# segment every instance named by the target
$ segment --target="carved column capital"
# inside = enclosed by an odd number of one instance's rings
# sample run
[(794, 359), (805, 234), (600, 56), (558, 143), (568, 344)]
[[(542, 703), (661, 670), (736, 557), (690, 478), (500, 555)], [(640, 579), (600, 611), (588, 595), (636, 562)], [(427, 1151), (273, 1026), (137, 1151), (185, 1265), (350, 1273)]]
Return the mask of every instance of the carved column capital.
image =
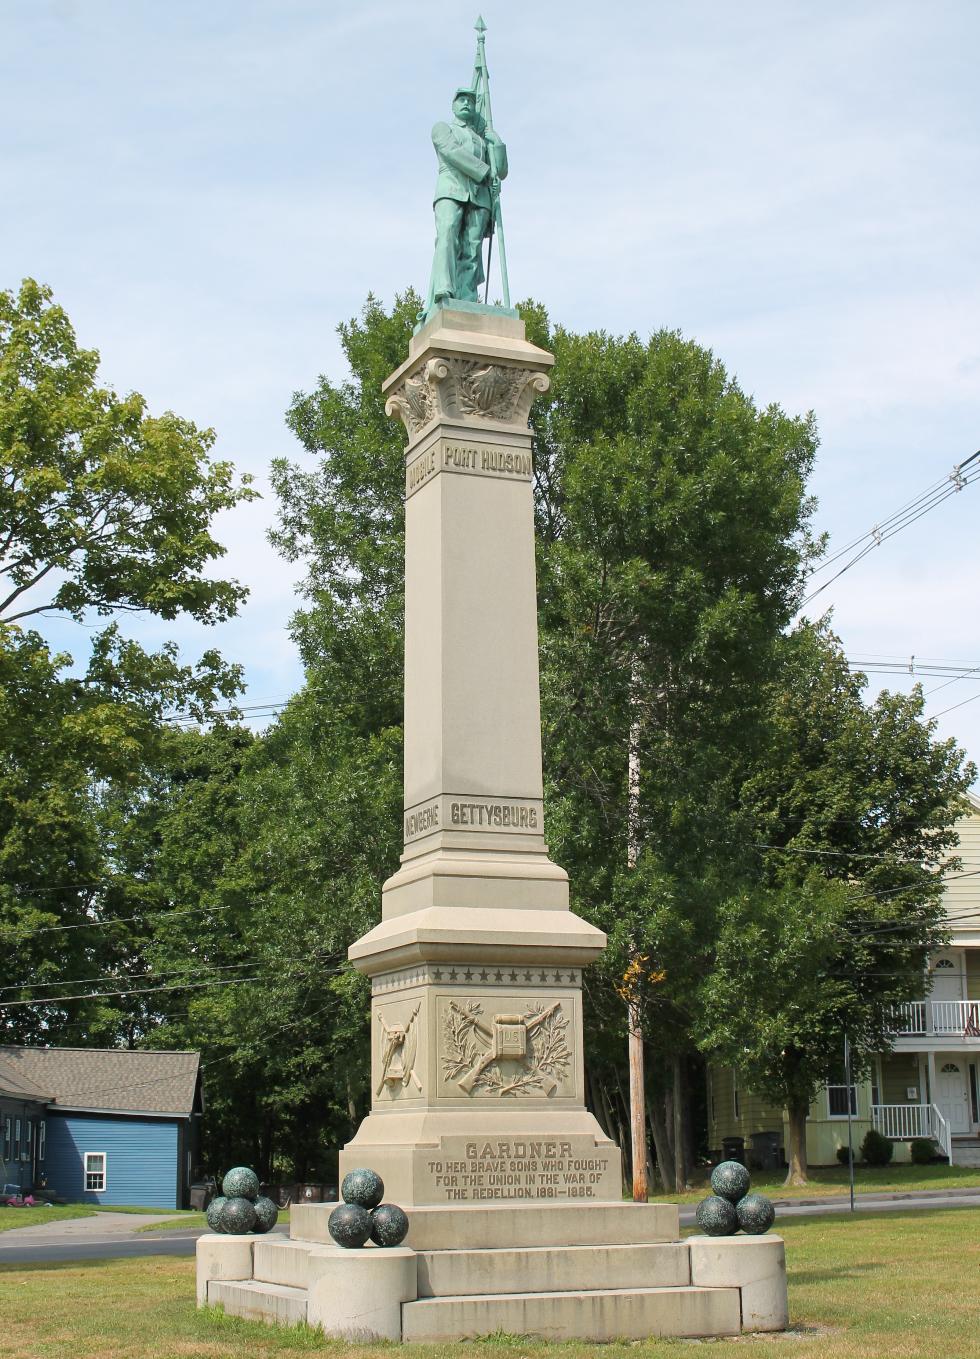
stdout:
[(413, 372), (408, 373), (390, 393), (385, 406), (386, 414), (402, 419), (411, 438), (415, 438), (434, 420), (447, 420), (460, 425), (472, 422), (484, 425), (526, 429), (533, 399), (549, 390), (550, 380), (546, 373), (536, 368), (478, 357), (436, 356), (428, 359)]

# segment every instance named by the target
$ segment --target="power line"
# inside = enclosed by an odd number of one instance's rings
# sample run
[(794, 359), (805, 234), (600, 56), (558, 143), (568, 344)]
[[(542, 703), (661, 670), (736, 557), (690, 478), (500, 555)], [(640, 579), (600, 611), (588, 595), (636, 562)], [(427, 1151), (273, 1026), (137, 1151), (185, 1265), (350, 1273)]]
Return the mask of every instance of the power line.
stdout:
[[(173, 1074), (138, 1082), (130, 1082), (115, 1086), (99, 1086), (97, 1093), (101, 1095), (144, 1088), (173, 1080)], [(283, 1032), (309, 1022), (332, 1007), (333, 1002), (330, 1002), (311, 1014), (289, 1021), (266, 1034), (266, 1038), (272, 1038)], [(198, 1070), (202, 1071), (227, 1060), (225, 1055), (200, 1063)], [(111, 1049), (118, 1052), (135, 1051), (143, 1054), (158, 1052), (162, 1050), (149, 1048), (137, 1049)], [(344, 968), (331, 969), (333, 973), (340, 973)]]
[(249, 977), (177, 984), (152, 988), (111, 991), (100, 991), (22, 1000), (7, 1001), (0, 1004), (0, 1010), (24, 1006), (36, 1006), (55, 1005), (87, 999), (100, 999), (136, 995), (152, 995), (190, 989), (215, 988), (263, 980), (262, 974)]
[[(130, 981), (135, 982), (161, 980), (170, 976), (184, 975), (185, 969), (173, 968), (157, 974), (141, 974), (128, 978), (103, 974), (81, 978), (73, 978), (62, 981), (27, 981), (17, 984), (0, 986), (0, 993), (40, 987), (69, 986), (98, 982), (119, 982)], [(206, 965), (215, 972), (259, 965), (264, 960), (254, 958), (243, 961), (224, 965)], [(57, 996), (51, 997), (39, 998), (39, 1004), (47, 999), (56, 1000)]]
[[(121, 917), (100, 921), (90, 921), (67, 925), (40, 927), (26, 932), (30, 935), (70, 931), (91, 928), (106, 928), (125, 923), (150, 919), (154, 922), (161, 919), (203, 912), (218, 912), (230, 910), (231, 906), (201, 906), (197, 907), (157, 912), (151, 910), (128, 917)], [(13, 932), (20, 932), (7, 925)]]
[(957, 493), (980, 477), (980, 470), (967, 477), (963, 475), (964, 470), (980, 456), (980, 449), (955, 467), (949, 475), (841, 549), (815, 568), (813, 576), (817, 575), (851, 551), (859, 549), (837, 572), (805, 598), (799, 607), (798, 613), (873, 550), (903, 529), (909, 527), (952, 495)]
[(937, 718), (968, 704), (980, 698), (980, 691), (978, 693), (964, 700), (928, 716), (930, 720)]

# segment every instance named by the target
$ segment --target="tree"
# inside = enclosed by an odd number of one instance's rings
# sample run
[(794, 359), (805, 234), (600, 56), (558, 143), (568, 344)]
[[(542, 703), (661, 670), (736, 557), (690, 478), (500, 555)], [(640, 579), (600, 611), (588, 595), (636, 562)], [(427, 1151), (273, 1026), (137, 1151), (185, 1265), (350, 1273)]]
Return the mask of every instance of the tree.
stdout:
[(78, 348), (68, 316), (52, 302), (51, 290), (27, 279), (18, 296), (0, 291), (0, 535), (0, 576), (5, 580), (0, 616), (8, 624), (52, 610), (80, 620), (89, 608), (103, 616), (121, 611), (149, 611), (167, 619), (183, 612), (208, 623), (232, 617), (246, 594), (241, 585), (205, 575), (203, 568), (224, 552), (208, 530), (215, 514), (253, 496), (245, 477), (236, 487), (231, 464), (208, 459), (215, 435), (171, 413), (151, 418), (139, 393), (122, 398), (97, 383), (98, 353)]
[[(792, 615), (809, 541), (805, 482), (816, 445), (811, 422), (756, 408), (708, 351), (665, 331), (647, 341), (551, 330), (543, 310), (528, 302), (521, 307), (532, 339), (557, 353), (553, 390), (533, 414), (543, 701), (549, 837), (557, 859), (570, 867), (576, 906), (611, 933), (603, 981), (611, 994), (639, 969), (648, 1044), (661, 1056), (685, 1036), (684, 997), (698, 957), (688, 922), (706, 922), (706, 907), (692, 887), (707, 875), (706, 833), (732, 799), (728, 746), (751, 738), (754, 699), (780, 629)], [(282, 514), (275, 541), (291, 560), (305, 563), (305, 604), (292, 624), (306, 663), (309, 687), (344, 721), (400, 739), (403, 618), (403, 433), (384, 415), (380, 383), (403, 360), (419, 299), (408, 294), (388, 313), (373, 299), (341, 333), (352, 376), (339, 385), (322, 378), (315, 393), (295, 399), (289, 423), (320, 464), (311, 472), (280, 462), (273, 471)], [(628, 760), (632, 730), (641, 779), (632, 823), (628, 803)], [(628, 854), (629, 824), (635, 826), (635, 854)]]
[[(18, 293), (0, 292), (0, 708), (4, 733), (0, 759), (0, 928), (10, 965), (4, 1025), (8, 1036), (23, 1041), (89, 1028), (93, 1006), (59, 1001), (51, 977), (69, 983), (99, 972), (111, 954), (93, 923), (118, 916), (112, 869), (98, 830), (98, 800), (107, 785), (138, 780), (159, 749), (166, 709), (185, 707), (202, 717), (239, 692), (240, 674), (211, 649), (193, 666), (183, 665), (173, 644), (151, 654), (122, 635), (114, 616), (144, 611), (169, 620), (184, 612), (205, 623), (217, 623), (235, 613), (246, 592), (208, 569), (224, 550), (209, 531), (215, 514), (253, 496), (246, 477), (236, 484), (230, 464), (210, 460), (214, 435), (171, 413), (151, 417), (138, 393), (122, 398), (97, 382), (98, 354), (78, 347), (70, 322), (47, 288), (27, 279)], [(111, 621), (94, 635), (87, 663), (76, 671), (72, 656), (52, 653), (40, 633), (25, 624), (56, 613), (80, 622), (94, 615)]]
[(873, 1054), (890, 1048), (891, 1008), (920, 994), (928, 953), (943, 941), (942, 874), (956, 841), (954, 825), (963, 794), (977, 773), (953, 742), (934, 740), (935, 724), (923, 721), (921, 689), (908, 696), (884, 693), (869, 705), (862, 700), (865, 676), (851, 673), (839, 644), (826, 625), (802, 625), (784, 641), (780, 673), (766, 689), (769, 739), (741, 786), (746, 851), (743, 885), (721, 908), (714, 961), (698, 991), (697, 1034), (703, 1049), (739, 1068), (754, 1089), (788, 1110), (790, 1139), (788, 1183), (806, 1183), (806, 1123), (809, 1106), (821, 1085), (838, 1077), (846, 1033), (860, 1072)]
[[(611, 935), (603, 963), (612, 984), (647, 979), (627, 997), (633, 1034), (642, 1029), (649, 1066), (661, 1069), (653, 1120), (660, 1170), (667, 1183), (684, 1178), (684, 1077), (694, 981), (713, 944), (712, 890), (731, 851), (736, 769), (748, 749), (765, 738), (758, 695), (773, 664), (779, 636), (798, 604), (806, 563), (813, 551), (806, 484), (817, 444), (812, 420), (756, 407), (710, 352), (672, 332), (660, 331), (648, 340), (551, 330), (541, 309), (526, 305), (531, 338), (556, 354), (553, 388), (534, 408), (543, 707), (550, 845), (571, 876), (574, 905)], [(672, 1088), (669, 1119), (664, 1082)]]

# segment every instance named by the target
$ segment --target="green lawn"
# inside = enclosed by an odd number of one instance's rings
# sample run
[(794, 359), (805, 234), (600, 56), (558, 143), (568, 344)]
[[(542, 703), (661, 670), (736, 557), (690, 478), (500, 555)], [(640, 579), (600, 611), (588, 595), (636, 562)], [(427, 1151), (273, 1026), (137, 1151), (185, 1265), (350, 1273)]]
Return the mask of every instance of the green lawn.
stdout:
[[(196, 1225), (199, 1219), (202, 1223), (205, 1216), (183, 1210), (170, 1210), (138, 1205), (115, 1205), (69, 1204), (62, 1205), (16, 1208), (0, 1207), (0, 1232), (53, 1222), (84, 1218), (104, 1212), (116, 1212), (137, 1215), (154, 1214), (171, 1211), (180, 1218), (180, 1225)], [(151, 1230), (155, 1224), (149, 1224), (146, 1228), (133, 1228), (139, 1230)]]
[[(136, 1229), (140, 1234), (165, 1231), (178, 1229), (184, 1230), (207, 1226), (205, 1213), (192, 1211), (181, 1212), (179, 1219), (166, 1222), (149, 1223)], [(289, 1210), (281, 1210), (277, 1221), (280, 1225), (289, 1223)]]
[[(944, 1164), (922, 1166), (904, 1165), (875, 1168), (856, 1165), (855, 1170), (855, 1188), (857, 1193), (899, 1193), (951, 1188), (971, 1188), (980, 1191), (980, 1168), (957, 1167)], [(752, 1190), (764, 1193), (773, 1198), (819, 1198), (823, 1196), (848, 1193), (848, 1171), (846, 1166), (811, 1168), (807, 1187), (784, 1187), (785, 1172), (751, 1172)], [(650, 1195), (652, 1201), (697, 1202), (709, 1191), (706, 1171), (695, 1177), (695, 1188), (684, 1194), (660, 1194), (655, 1191)]]
[(52, 1222), (83, 1218), (93, 1216), (96, 1210), (89, 1205), (66, 1205), (47, 1207), (24, 1207), (18, 1208), (0, 1207), (0, 1232)]
[[(787, 1222), (780, 1227), (787, 1244), (792, 1331), (786, 1336), (713, 1341), (710, 1353), (720, 1359), (770, 1359), (780, 1354), (808, 1359), (980, 1359), (980, 1327), (977, 1320), (977, 1282), (980, 1265), (980, 1210), (963, 1208), (939, 1212), (864, 1214)], [(319, 1353), (337, 1359), (392, 1359), (392, 1346), (355, 1346), (326, 1341), (312, 1331), (285, 1331), (224, 1316), (218, 1309), (194, 1309), (194, 1260), (157, 1257), (147, 1259), (32, 1266), (0, 1265), (0, 1359), (266, 1359), (298, 1353)], [(652, 1341), (597, 1347), (574, 1343), (551, 1345), (517, 1337), (491, 1337), (484, 1341), (410, 1348), (410, 1359), (680, 1359), (690, 1353), (689, 1342)]]

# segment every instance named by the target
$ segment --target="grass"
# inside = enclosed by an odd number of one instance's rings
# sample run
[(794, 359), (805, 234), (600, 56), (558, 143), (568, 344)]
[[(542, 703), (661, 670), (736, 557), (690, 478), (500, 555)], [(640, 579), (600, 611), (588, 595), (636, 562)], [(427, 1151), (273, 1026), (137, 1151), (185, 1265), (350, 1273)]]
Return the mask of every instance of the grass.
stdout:
[[(775, 1354), (811, 1359), (980, 1359), (980, 1328), (977, 1323), (977, 1273), (980, 1262), (980, 1210), (964, 1208), (941, 1211), (836, 1216), (782, 1223), (789, 1267), (792, 1330), (784, 1337), (750, 1337), (710, 1342), (713, 1359), (772, 1359)], [(315, 1353), (334, 1359), (392, 1359), (393, 1346), (356, 1346), (326, 1341), (313, 1330), (283, 1330), (224, 1316), (220, 1309), (194, 1309), (194, 1260), (154, 1257), (146, 1259), (0, 1266), (0, 1359), (273, 1359), (277, 1356)], [(406, 1359), (624, 1359), (685, 1359), (691, 1342), (654, 1340), (597, 1347), (581, 1343), (549, 1344), (519, 1337), (493, 1336), (481, 1341), (410, 1347)]]
[(89, 1217), (94, 1215), (95, 1209), (87, 1205), (65, 1205), (46, 1207), (0, 1207), (0, 1232), (47, 1223)]
[[(203, 1212), (183, 1211), (178, 1220), (152, 1223), (147, 1224), (136, 1229), (139, 1234), (150, 1233), (179, 1229), (186, 1230), (199, 1228), (203, 1229), (207, 1227), (206, 1217)], [(278, 1225), (289, 1224), (289, 1215), (288, 1210), (281, 1210), (277, 1219)]]
[(110, 1205), (90, 1205), (98, 1212), (111, 1212), (138, 1215), (147, 1215), (165, 1213), (170, 1213), (176, 1216), (186, 1217), (197, 1216), (193, 1210), (170, 1209), (152, 1206), (130, 1205)]
[[(60, 1205), (8, 1208), (0, 1207), (0, 1232), (31, 1226), (90, 1217), (100, 1213), (115, 1212), (137, 1215), (154, 1214), (173, 1211), (174, 1217), (179, 1217), (181, 1226), (185, 1225), (185, 1220), (193, 1218), (203, 1221), (205, 1215), (191, 1213), (185, 1210), (169, 1210), (147, 1206), (123, 1205), (68, 1204)], [(151, 1230), (156, 1223), (135, 1230)], [(187, 1221), (186, 1225), (193, 1226), (196, 1222)]]
[[(855, 1166), (855, 1188), (857, 1193), (902, 1193), (957, 1188), (969, 1188), (980, 1191), (980, 1168), (961, 1167), (937, 1164), (923, 1166), (905, 1165), (878, 1167)], [(806, 1187), (784, 1186), (785, 1172), (751, 1172), (752, 1191), (764, 1193), (774, 1199), (814, 1199), (848, 1192), (848, 1170), (846, 1166), (810, 1168), (809, 1181)], [(665, 1202), (698, 1202), (708, 1191), (708, 1173), (706, 1169), (694, 1177), (694, 1188), (684, 1194), (669, 1194), (651, 1193), (651, 1200)]]

